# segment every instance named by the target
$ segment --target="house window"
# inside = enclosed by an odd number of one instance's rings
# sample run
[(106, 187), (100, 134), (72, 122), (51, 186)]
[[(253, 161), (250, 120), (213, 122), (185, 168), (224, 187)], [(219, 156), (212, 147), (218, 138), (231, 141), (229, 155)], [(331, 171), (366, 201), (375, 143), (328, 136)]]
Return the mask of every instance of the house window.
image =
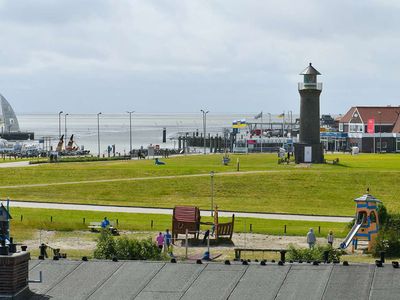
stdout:
[(350, 123), (349, 126), (349, 132), (356, 132), (360, 133), (361, 132), (362, 134), (363, 130), (363, 126), (364, 128), (363, 124), (354, 124)]
[(339, 132), (343, 132), (343, 123), (339, 123)]

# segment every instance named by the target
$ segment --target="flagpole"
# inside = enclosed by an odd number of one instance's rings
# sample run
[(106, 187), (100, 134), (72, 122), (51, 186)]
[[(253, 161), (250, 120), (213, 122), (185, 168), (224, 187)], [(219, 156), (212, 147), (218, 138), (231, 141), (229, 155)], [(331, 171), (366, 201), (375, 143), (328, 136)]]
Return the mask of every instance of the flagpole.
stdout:
[(261, 110), (261, 127), (260, 125), (261, 129), (261, 146), (260, 151), (262, 154), (263, 150), (263, 125), (262, 127), (263, 123), (263, 113)]

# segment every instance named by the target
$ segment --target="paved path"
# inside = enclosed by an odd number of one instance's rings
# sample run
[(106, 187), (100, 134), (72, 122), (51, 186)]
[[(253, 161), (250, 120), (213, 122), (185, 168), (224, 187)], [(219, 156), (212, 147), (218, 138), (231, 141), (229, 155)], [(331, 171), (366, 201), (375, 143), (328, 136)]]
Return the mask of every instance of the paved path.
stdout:
[[(111, 212), (130, 213), (159, 214), (172, 215), (172, 209), (162, 208), (150, 208), (138, 207), (116, 206), (94, 205), (72, 204), (53, 203), (37, 202), (10, 201), (10, 206), (13, 207), (36, 208), (51, 209), (74, 210), (87, 211), (96, 211)], [(346, 223), (354, 219), (350, 217), (317, 216), (307, 215), (277, 214), (269, 213), (249, 213), (241, 212), (219, 211), (219, 216), (224, 217), (231, 217), (234, 212), (235, 217), (250, 218), (281, 220), (315, 221), (324, 222), (333, 222)], [(201, 210), (201, 216), (210, 216), (210, 211)]]
[(12, 161), (8, 162), (0, 163), (0, 168), (8, 168), (21, 167), (25, 167), (36, 166), (39, 164), (29, 164), (29, 161)]

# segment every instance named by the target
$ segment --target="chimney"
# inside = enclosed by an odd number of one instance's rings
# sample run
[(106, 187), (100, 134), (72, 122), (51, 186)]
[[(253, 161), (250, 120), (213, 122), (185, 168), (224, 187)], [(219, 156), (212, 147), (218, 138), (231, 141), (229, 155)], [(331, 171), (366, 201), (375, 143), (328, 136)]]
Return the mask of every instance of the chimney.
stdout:
[[(0, 299), (27, 299), (30, 292), (28, 285), (28, 276), (29, 271), (28, 262), (30, 258), (30, 252), (21, 251), (23, 252), (10, 253), (6, 255), (0, 255)], [(8, 246), (1, 246), (0, 248), (7, 247), (8, 249)]]

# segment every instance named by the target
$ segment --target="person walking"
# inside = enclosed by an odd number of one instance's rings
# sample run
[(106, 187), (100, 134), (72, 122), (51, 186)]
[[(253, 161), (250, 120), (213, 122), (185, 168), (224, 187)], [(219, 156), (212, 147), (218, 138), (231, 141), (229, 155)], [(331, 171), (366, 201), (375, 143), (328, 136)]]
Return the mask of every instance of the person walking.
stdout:
[(164, 238), (165, 250), (168, 250), (169, 246), (170, 248), (172, 237), (169, 231), (169, 229), (166, 229), (166, 231), (164, 235)]
[(309, 247), (310, 249), (314, 247), (316, 241), (316, 237), (314, 233), (313, 228), (310, 228), (309, 232), (307, 234), (307, 242), (309, 245)]
[(330, 246), (333, 246), (334, 236), (332, 231), (330, 231), (327, 237), (327, 241)]
[(157, 245), (159, 249), (160, 253), (162, 251), (164, 243), (164, 237), (162, 233), (163, 232), (159, 232), (159, 234), (156, 239)]

